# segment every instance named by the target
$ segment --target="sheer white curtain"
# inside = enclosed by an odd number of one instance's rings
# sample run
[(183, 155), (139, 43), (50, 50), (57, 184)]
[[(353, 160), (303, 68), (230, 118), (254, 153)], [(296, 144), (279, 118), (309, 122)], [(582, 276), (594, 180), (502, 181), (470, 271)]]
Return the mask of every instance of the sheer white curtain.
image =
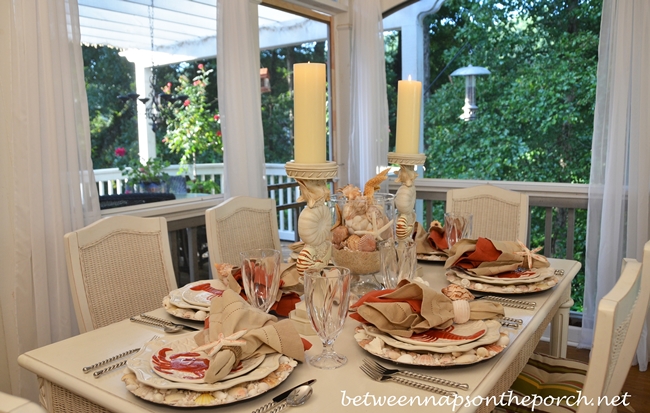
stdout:
[(225, 187), (223, 191), (226, 197), (241, 195), (262, 198), (267, 198), (264, 150), (264, 140), (261, 113), (260, 79), (259, 75), (260, 59), (259, 52), (258, 5), (261, 1), (255, 0), (234, 1), (228, 0), (218, 0), (217, 5), (217, 69), (219, 96), (219, 107), (224, 148)]
[(389, 128), (388, 121), (388, 107), (386, 86), (383, 29), (381, 2), (374, 0), (353, 0), (351, 71), (351, 124), (348, 166), (348, 183), (361, 187), (387, 165)]
[[(650, 4), (647, 0), (608, 0), (603, 2), (597, 81), (597, 88), (588, 212), (585, 294), (581, 347), (589, 347), (592, 341), (597, 303), (614, 285), (618, 277), (623, 257), (642, 258), (643, 247), (649, 236), (650, 164), (650, 77), (648, 73), (650, 62)], [(647, 335), (643, 335), (637, 355), (640, 369), (644, 371), (647, 367)]]
[(2, 318), (0, 336), (0, 366), (5, 365), (7, 369), (0, 369), (0, 384), (3, 390), (37, 401), (38, 389), (33, 374), (21, 368), (16, 361), (19, 354), (68, 337), (76, 333), (76, 322), (68, 284), (63, 242), (64, 234), (99, 218), (99, 206), (90, 157), (90, 139), (76, 0), (5, 0), (0, 3), (0, 54), (3, 60), (0, 69), (0, 135), (3, 144), (0, 154), (0, 261), (3, 270), (0, 279), (0, 311)]

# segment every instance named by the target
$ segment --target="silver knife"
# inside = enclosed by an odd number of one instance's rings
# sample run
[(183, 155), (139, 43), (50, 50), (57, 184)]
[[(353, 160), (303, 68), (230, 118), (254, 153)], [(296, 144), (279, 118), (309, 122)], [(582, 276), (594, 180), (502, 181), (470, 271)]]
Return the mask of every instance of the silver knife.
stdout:
[(289, 395), (292, 391), (301, 386), (306, 385), (310, 385), (316, 382), (316, 379), (312, 379), (305, 382), (295, 386), (280, 394), (273, 398), (272, 401), (253, 411), (252, 413), (263, 413), (268, 411), (274, 408), (278, 404), (285, 400)]

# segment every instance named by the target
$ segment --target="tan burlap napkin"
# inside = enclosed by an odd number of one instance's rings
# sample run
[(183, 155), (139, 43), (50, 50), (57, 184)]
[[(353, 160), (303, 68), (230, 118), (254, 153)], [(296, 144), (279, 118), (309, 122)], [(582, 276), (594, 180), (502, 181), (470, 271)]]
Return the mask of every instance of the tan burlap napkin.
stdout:
[(445, 263), (444, 268), (458, 266), (468, 270), (477, 275), (481, 276), (502, 275), (509, 272), (515, 271), (520, 268), (529, 268), (529, 261), (532, 268), (545, 268), (550, 266), (548, 260), (544, 257), (535, 253), (535, 250), (531, 251), (519, 242), (490, 240), (486, 238), (480, 238), (476, 240), (464, 239), (455, 244), (449, 251), (449, 257)]
[[(392, 290), (374, 291), (365, 295), (352, 306), (358, 311), (350, 316), (359, 321), (372, 324), (383, 332), (404, 337), (409, 337), (413, 334), (423, 332), (433, 328), (443, 329), (451, 325), (454, 320), (454, 305), (451, 299), (440, 293), (422, 284), (406, 281), (399, 284), (398, 289)], [(504, 316), (503, 306), (497, 303), (486, 301), (469, 301), (469, 320), (476, 320), (489, 319)]]
[[(257, 354), (281, 353), (299, 361), (304, 361), (304, 343), (290, 319), (285, 319), (278, 321), (276, 317), (254, 308), (235, 292), (231, 290), (225, 290), (223, 295), (212, 300), (210, 313), (206, 329), (196, 334), (194, 338), (199, 347), (214, 343), (215, 348), (222, 346), (221, 350), (211, 357), (210, 364), (205, 376), (205, 382), (213, 383), (226, 376), (239, 361)], [(239, 338), (237, 333), (243, 331), (243, 335)], [(208, 348), (206, 352), (212, 350)]]

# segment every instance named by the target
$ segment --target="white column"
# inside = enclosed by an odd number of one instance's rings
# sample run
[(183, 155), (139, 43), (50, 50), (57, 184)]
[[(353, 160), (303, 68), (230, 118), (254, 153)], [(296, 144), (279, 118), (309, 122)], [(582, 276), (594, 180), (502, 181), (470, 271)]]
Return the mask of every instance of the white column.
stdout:
[(330, 107), (333, 128), (330, 135), (333, 159), (338, 165), (338, 186), (342, 187), (350, 183), (360, 185), (359, 183), (349, 182), (348, 171), (350, 167), (348, 163), (349, 145), (351, 90), (351, 68), (350, 64), (351, 46), (351, 12), (336, 14), (333, 18), (333, 30), (331, 34), (333, 47), (333, 56), (334, 62), (331, 66), (331, 77), (336, 97), (334, 105)]
[[(155, 133), (151, 130), (150, 122), (146, 115), (146, 106), (139, 101), (132, 103), (137, 104), (138, 135), (139, 149), (139, 153), (141, 160), (147, 160), (156, 156), (156, 150)], [(151, 72), (151, 68), (135, 62), (136, 84), (136, 93), (138, 93), (140, 98), (146, 97), (151, 98), (151, 87), (150, 82)], [(149, 105), (153, 102), (149, 101), (146, 105)]]

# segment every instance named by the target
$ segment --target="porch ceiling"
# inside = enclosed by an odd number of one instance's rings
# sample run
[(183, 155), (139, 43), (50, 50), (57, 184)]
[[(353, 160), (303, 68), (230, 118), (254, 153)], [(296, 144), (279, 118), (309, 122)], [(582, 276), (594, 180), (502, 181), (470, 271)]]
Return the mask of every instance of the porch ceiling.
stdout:
[[(135, 53), (133, 51), (150, 52), (152, 48), (152, 30), (153, 32), (153, 48), (157, 54), (180, 55), (185, 60), (216, 55), (216, 0), (78, 0), (79, 8), (81, 39), (84, 44), (108, 45)], [(259, 20), (260, 30), (267, 30), (276, 32), (291, 31), (295, 28), (304, 30), (304, 25), (309, 24), (307, 19), (269, 7), (259, 6)], [(314, 41), (308, 37), (299, 41)], [(165, 61), (174, 60), (166, 57)]]

